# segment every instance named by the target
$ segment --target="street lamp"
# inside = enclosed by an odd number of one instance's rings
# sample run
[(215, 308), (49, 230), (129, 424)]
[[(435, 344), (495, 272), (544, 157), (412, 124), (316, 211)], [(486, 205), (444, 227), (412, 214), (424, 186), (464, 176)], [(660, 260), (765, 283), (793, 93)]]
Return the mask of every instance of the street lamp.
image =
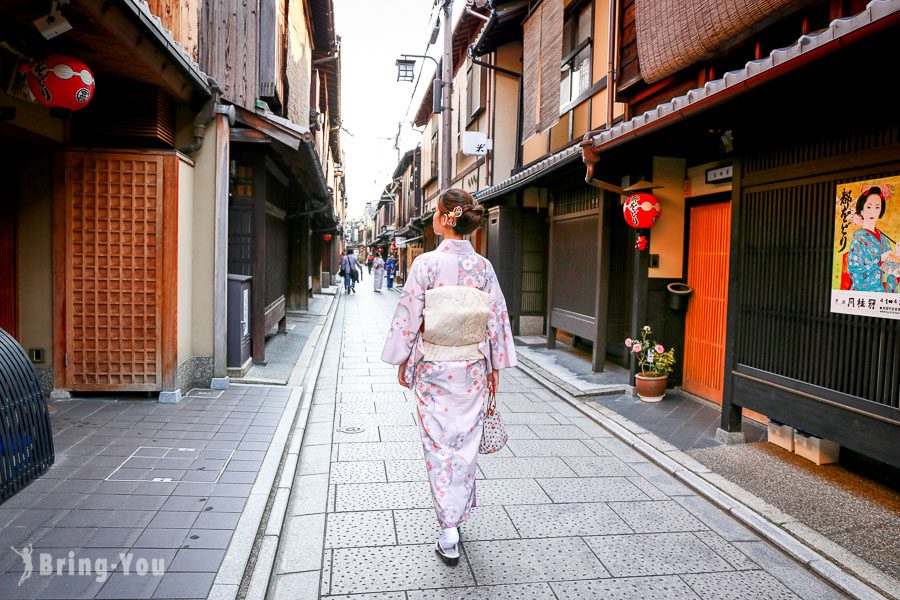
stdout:
[(403, 58), (397, 59), (396, 63), (398, 70), (397, 81), (414, 82), (414, 74), (415, 60)]

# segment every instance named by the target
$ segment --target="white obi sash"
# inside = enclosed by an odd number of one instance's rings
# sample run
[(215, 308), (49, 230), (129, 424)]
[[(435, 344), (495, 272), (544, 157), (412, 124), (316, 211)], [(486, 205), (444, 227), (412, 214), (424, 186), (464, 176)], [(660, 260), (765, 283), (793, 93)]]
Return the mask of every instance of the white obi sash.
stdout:
[(426, 291), (423, 315), (424, 319), (423, 344), (424, 360), (432, 362), (478, 360), (484, 358), (478, 347), (484, 341), (489, 314), (489, 294), (476, 288), (464, 286), (441, 286)]

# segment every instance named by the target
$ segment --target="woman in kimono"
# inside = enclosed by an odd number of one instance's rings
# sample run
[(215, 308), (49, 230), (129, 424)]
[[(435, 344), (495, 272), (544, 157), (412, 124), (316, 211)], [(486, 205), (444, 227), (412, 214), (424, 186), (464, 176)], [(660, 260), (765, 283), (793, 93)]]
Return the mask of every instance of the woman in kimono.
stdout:
[(374, 268), (374, 292), (381, 292), (385, 271), (385, 264), (379, 252), (372, 261), (372, 265)]
[(887, 196), (879, 186), (872, 186), (863, 191), (857, 202), (855, 210), (854, 221), (860, 228), (854, 233), (850, 247), (847, 268), (852, 281), (851, 290), (857, 291), (898, 293), (896, 267), (900, 260), (894, 253), (891, 244), (893, 240), (877, 228), (878, 221), (884, 216)]
[(476, 464), (488, 392), (496, 392), (499, 385), (499, 369), (516, 366), (516, 356), (505, 300), (491, 263), (476, 252), (464, 236), (479, 228), (483, 215), (482, 209), (466, 191), (450, 189), (440, 197), (433, 219), (434, 232), (444, 238), (436, 250), (419, 255), (412, 264), (385, 343), (382, 360), (399, 366), (398, 379), (401, 385), (413, 389), (417, 402), (417, 418), (435, 510), (442, 532), (435, 546), (437, 555), (450, 566), (458, 563), (459, 527), (476, 504), (475, 482)]

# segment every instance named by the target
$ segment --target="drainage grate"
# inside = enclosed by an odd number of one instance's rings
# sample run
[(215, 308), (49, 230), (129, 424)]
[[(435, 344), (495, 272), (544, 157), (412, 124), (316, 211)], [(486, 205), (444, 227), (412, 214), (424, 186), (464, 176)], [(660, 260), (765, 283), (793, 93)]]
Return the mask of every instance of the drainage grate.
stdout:
[(345, 427), (338, 428), (337, 432), (348, 434), (356, 434), (364, 432), (366, 430), (362, 427), (356, 426), (347, 426)]

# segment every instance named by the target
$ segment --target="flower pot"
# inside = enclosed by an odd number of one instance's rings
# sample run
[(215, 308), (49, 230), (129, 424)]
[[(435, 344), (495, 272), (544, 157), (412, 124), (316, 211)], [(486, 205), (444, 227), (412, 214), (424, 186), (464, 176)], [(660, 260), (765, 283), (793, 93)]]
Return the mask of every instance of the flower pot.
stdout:
[(636, 388), (639, 398), (645, 402), (658, 402), (662, 400), (666, 390), (668, 375), (654, 375), (650, 373), (635, 374), (636, 382)]

